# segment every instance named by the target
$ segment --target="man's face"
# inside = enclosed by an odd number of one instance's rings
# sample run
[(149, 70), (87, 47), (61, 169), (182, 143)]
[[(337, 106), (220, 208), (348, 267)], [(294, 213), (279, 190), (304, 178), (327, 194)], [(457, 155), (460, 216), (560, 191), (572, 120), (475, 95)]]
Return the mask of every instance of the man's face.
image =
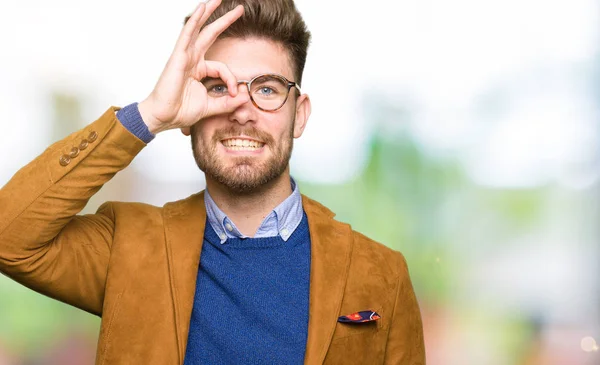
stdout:
[[(310, 103), (306, 95), (297, 98), (299, 91), (293, 87), (285, 104), (278, 111), (261, 111), (249, 100), (230, 113), (207, 118), (194, 125), (191, 130), (192, 145), (195, 159), (200, 169), (205, 172), (207, 181), (212, 180), (237, 193), (250, 193), (282, 176), (287, 169), (293, 145), (293, 138), (298, 138), (302, 134), (310, 109)], [(248, 39), (228, 38), (217, 40), (206, 54), (206, 59), (226, 64), (238, 80), (250, 80), (259, 74), (279, 74), (294, 82), (292, 63), (289, 59), (288, 54), (279, 44), (266, 40), (252, 38)], [(240, 84), (238, 97), (247, 98), (248, 90), (245, 84)]]

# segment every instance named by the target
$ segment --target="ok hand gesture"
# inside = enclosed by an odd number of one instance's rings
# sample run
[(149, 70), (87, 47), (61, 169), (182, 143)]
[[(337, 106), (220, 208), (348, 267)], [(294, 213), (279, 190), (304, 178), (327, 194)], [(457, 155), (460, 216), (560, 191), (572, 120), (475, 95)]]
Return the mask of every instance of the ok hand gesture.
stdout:
[[(203, 118), (232, 111), (247, 100), (243, 98), (234, 98), (237, 94), (237, 80), (225, 64), (218, 62), (205, 60), (205, 55), (208, 49), (216, 40), (219, 35), (242, 15), (244, 11), (243, 6), (238, 6), (207, 26), (200, 30), (214, 10), (220, 5), (221, 0), (210, 0), (206, 3), (200, 3), (183, 28), (175, 47), (154, 89), (146, 99), (139, 104), (139, 110), (150, 131), (155, 134), (161, 131), (178, 128), (188, 128)], [(220, 78), (226, 83), (230, 96), (216, 98), (208, 97), (206, 88), (200, 81), (206, 77)]]

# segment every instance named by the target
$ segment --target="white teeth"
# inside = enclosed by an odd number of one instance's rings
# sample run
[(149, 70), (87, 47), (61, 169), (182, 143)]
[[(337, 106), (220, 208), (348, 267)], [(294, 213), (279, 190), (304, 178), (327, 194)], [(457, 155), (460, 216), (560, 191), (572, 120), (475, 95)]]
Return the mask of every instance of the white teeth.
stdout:
[(262, 143), (245, 139), (230, 139), (222, 141), (223, 145), (229, 149), (236, 151), (253, 151), (260, 148), (264, 146), (264, 143)]
[(233, 146), (231, 147), (227, 147), (227, 149), (234, 151), (254, 151), (258, 150), (258, 148), (252, 147), (247, 147)]

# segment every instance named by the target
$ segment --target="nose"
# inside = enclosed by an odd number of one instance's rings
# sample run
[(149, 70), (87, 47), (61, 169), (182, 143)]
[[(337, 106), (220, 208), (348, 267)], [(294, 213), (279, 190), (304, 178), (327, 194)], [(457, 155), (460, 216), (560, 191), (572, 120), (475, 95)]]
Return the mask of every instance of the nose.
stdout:
[(230, 114), (228, 119), (233, 122), (243, 125), (249, 122), (255, 122), (257, 117), (257, 111), (252, 102), (249, 90), (248, 85), (245, 81), (238, 81), (238, 94), (235, 98), (239, 98), (243, 99), (238, 101), (242, 103)]

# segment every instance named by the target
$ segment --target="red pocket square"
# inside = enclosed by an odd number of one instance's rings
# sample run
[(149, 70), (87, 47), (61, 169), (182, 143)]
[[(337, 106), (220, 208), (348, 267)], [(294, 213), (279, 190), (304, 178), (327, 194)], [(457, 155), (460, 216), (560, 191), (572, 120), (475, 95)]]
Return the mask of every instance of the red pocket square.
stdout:
[(357, 323), (370, 322), (375, 321), (381, 318), (380, 315), (375, 312), (370, 310), (365, 310), (367, 311), (362, 311), (339, 317), (337, 322), (350, 323)]

